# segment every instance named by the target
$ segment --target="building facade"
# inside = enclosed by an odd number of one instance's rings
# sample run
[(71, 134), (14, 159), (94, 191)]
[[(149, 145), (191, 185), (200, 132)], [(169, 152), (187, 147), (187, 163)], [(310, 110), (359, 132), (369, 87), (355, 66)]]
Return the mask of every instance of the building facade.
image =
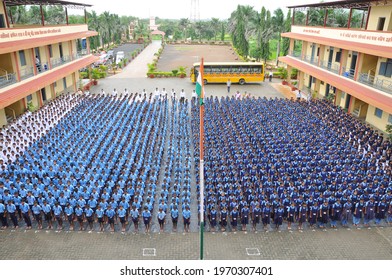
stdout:
[[(76, 91), (79, 86), (79, 77), (78, 70), (89, 66), (98, 59), (90, 53), (89, 37), (98, 35), (96, 31), (89, 31), (87, 26), (86, 9), (89, 5), (65, 1), (43, 1), (39, 0), (25, 1), (18, 1), (0, 0), (0, 128), (14, 118), (22, 114), (29, 108), (40, 108), (48, 101), (65, 92)], [(13, 22), (12, 7), (16, 5), (27, 5), (27, 4), (41, 7), (41, 23), (33, 25), (20, 24)], [(63, 6), (65, 22), (54, 25), (47, 25), (41, 5), (49, 5), (47, 4)], [(85, 24), (72, 25), (68, 23), (68, 8), (82, 8), (85, 12)]]
[(293, 16), (291, 32), (283, 33), (282, 36), (290, 39), (289, 55), (278, 59), (287, 64), (289, 74), (294, 67), (298, 70), (297, 79), (297, 87), (301, 90), (320, 98), (328, 98), (351, 114), (369, 123), (380, 130), (385, 131), (386, 125), (392, 123), (392, 1), (351, 0), (295, 6), (291, 6)]

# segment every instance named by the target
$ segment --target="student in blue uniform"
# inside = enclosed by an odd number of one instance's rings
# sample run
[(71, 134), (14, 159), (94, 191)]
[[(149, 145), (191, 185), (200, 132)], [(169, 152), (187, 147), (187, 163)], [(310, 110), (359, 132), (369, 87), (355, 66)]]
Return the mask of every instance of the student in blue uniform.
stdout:
[(244, 204), (244, 206), (241, 211), (241, 219), (242, 231), (246, 231), (246, 228), (249, 222), (249, 216), (250, 212), (249, 208), (247, 204)]
[(179, 212), (177, 208), (177, 205), (175, 204), (174, 203), (173, 207), (170, 212), (171, 212), (171, 216), (173, 227), (174, 228), (172, 228), (175, 233), (177, 231), (177, 227), (178, 223)]
[(150, 211), (147, 206), (144, 206), (144, 209), (142, 213), (142, 216), (145, 227), (145, 232), (148, 233), (149, 233), (150, 228), (151, 216), (152, 216)]
[(95, 212), (95, 216), (99, 225), (101, 233), (102, 232), (104, 231), (104, 216), (105, 212), (102, 208), (101, 205), (98, 205), (96, 210)]
[(210, 227), (211, 231), (215, 231), (216, 230), (217, 220), (217, 212), (214, 205), (213, 205), (210, 211), (209, 219)]
[(287, 207), (287, 214), (288, 230), (291, 230), (291, 226), (294, 221), (295, 223), (297, 212), (297, 208), (294, 201), (292, 201), (290, 206)]
[(80, 204), (77, 204), (76, 209), (75, 207), (74, 211), (76, 218), (77, 222), (78, 220), (79, 226), (79, 230), (82, 231), (84, 230), (83, 220), (84, 222), (83, 216), (84, 212), (83, 209)]
[(387, 211), (388, 210), (388, 206), (386, 202), (386, 198), (384, 196), (381, 201), (378, 202), (376, 209), (376, 225), (380, 225), (381, 222), (385, 220)]
[(270, 203), (267, 202), (263, 208), (262, 211), (262, 218), (263, 228), (265, 231), (269, 231), (270, 227), (271, 219), (272, 209)]
[(166, 215), (166, 213), (164, 212), (162, 207), (159, 207), (159, 210), (157, 216), (158, 221), (160, 228), (160, 232), (163, 232), (164, 231), (164, 227)]
[(239, 213), (237, 209), (237, 207), (236, 205), (230, 213), (230, 218), (232, 229), (235, 233), (237, 230), (239, 216)]
[(106, 219), (108, 224), (109, 224), (111, 232), (114, 232), (114, 222), (115, 214), (116, 214), (114, 209), (113, 209), (111, 204), (109, 204), (107, 209), (105, 213)]
[(279, 204), (278, 208), (276, 208), (274, 215), (274, 219), (275, 229), (278, 230), (279, 230), (279, 228), (282, 224), (283, 223), (284, 213), (285, 211), (282, 204)]
[(120, 220), (120, 221), (122, 228), (122, 232), (125, 232), (126, 228), (126, 211), (123, 206), (124, 205), (120, 205), (119, 209), (117, 211), (117, 215)]
[(30, 208), (28, 204), (26, 203), (25, 199), (22, 199), (20, 207), (21, 212), (26, 225), (26, 228), (27, 230), (32, 228), (32, 225), (30, 215)]
[(220, 220), (221, 230), (222, 232), (226, 231), (227, 224), (228, 218), (228, 212), (226, 206), (224, 206), (222, 210), (220, 212)]
[(2, 229), (4, 229), (8, 228), (8, 223), (7, 218), (6, 207), (3, 202), (4, 201), (0, 200), (0, 218), (2, 225)]
[(324, 200), (323, 204), (321, 204), (319, 208), (320, 208), (319, 217), (320, 215), (320, 228), (325, 228), (328, 222), (329, 216), (329, 208), (328, 201), (326, 200)]
[(332, 228), (336, 228), (337, 226), (337, 221), (338, 223), (341, 219), (343, 207), (341, 204), (340, 199), (339, 199), (332, 205), (331, 218), (331, 226)]
[(376, 206), (374, 202), (374, 198), (372, 197), (371, 196), (370, 200), (365, 203), (364, 212), (364, 225), (368, 227), (369, 226), (371, 221), (374, 219), (375, 215)]
[(311, 228), (313, 229), (317, 223), (319, 216), (319, 208), (317, 200), (316, 202), (315, 200), (313, 206), (310, 206), (309, 215), (308, 219), (310, 227)]
[(12, 199), (10, 199), (9, 201), (8, 199), (7, 209), (7, 213), (8, 213), (11, 220), (14, 226), (14, 229), (17, 229), (18, 227), (18, 220), (16, 211), (17, 211), (15, 204), (14, 205)]
[[(86, 204), (86, 207), (84, 211), (84, 215), (87, 221), (90, 231), (94, 230), (93, 229), (94, 217), (94, 212), (92, 208), (91, 208), (89, 204)], [(86, 228), (87, 230), (87, 225)]]
[(191, 213), (190, 208), (189, 210), (189, 205), (186, 205), (185, 210), (182, 211), (183, 220), (184, 224), (184, 230), (185, 232), (189, 232), (190, 223)]
[(63, 212), (62, 208), (56, 200), (54, 207), (53, 205), (53, 213), (58, 224), (57, 230), (62, 230), (63, 222), (63, 216), (62, 218)]
[(139, 212), (136, 208), (136, 205), (132, 205), (132, 209), (130, 210), (130, 214), (132, 221), (134, 225), (134, 232), (138, 232), (139, 218), (140, 213)]
[(68, 201), (66, 204), (66, 207), (64, 208), (64, 212), (66, 216), (66, 218), (69, 224), (69, 229), (70, 231), (74, 230), (74, 210), (72, 206)]
[[(262, 216), (262, 209), (260, 207), (259, 203), (255, 203), (254, 206), (254, 208), (252, 210), (252, 216), (251, 214), (252, 220), (252, 227), (253, 231), (256, 231), (257, 229), (257, 224), (259, 224)], [(264, 208), (263, 209), (264, 211)], [(263, 221), (264, 223), (264, 220)]]
[(298, 216), (298, 230), (303, 230), (303, 225), (307, 220), (307, 215), (308, 211), (306, 202), (303, 202), (301, 206), (299, 207)]
[(343, 204), (342, 213), (342, 225), (343, 227), (347, 227), (348, 225), (348, 220), (349, 222), (352, 218), (352, 206), (351, 199), (349, 199)]
[(362, 197), (359, 202), (356, 203), (355, 208), (353, 215), (353, 225), (357, 227), (358, 227), (360, 223), (362, 218), (363, 218), (364, 206), (365, 208), (364, 200)]
[(42, 229), (42, 207), (37, 203), (39, 202), (35, 201), (34, 202), (31, 208), (31, 211), (33, 215), (33, 219), (37, 222), (37, 230)]
[(47, 229), (52, 229), (52, 209), (50, 205), (48, 204), (46, 200), (44, 200), (44, 203), (42, 207), (42, 211), (44, 214), (45, 220), (47, 223)]

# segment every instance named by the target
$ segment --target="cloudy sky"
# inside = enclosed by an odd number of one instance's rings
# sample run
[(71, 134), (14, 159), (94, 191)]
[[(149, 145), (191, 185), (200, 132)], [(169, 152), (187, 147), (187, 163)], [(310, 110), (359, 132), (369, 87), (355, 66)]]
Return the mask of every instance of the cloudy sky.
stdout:
[[(185, 18), (190, 18), (190, 6), (191, 0), (74, 0), (74, 1), (93, 5), (92, 9), (99, 13), (107, 11), (121, 15), (130, 15), (142, 18), (147, 18), (151, 16), (174, 19)], [(272, 11), (279, 7), (284, 8), (289, 5), (296, 5), (320, 2), (320, 0), (199, 0), (200, 14), (200, 19), (209, 19), (212, 17), (216, 17), (222, 19), (226, 19), (230, 17), (231, 12), (235, 10), (238, 4), (253, 6), (256, 10), (260, 10), (262, 6), (263, 6)]]

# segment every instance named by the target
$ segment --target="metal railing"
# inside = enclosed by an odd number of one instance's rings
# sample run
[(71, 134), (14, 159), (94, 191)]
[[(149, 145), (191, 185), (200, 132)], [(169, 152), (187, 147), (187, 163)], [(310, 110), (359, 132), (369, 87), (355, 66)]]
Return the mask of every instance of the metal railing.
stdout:
[(32, 66), (29, 66), (25, 67), (26, 68), (20, 70), (20, 76), (21, 80), (23, 80), (31, 77), (34, 76), (34, 68)]
[(73, 56), (68, 55), (66, 56), (65, 56), (57, 58), (52, 58), (51, 61), (52, 69), (60, 66), (69, 62), (73, 60), (72, 57)]
[(322, 68), (335, 73), (338, 74), (339, 74), (340, 68), (341, 67), (337, 65), (332, 62), (326, 61), (321, 61), (319, 65)]
[(359, 73), (358, 78), (358, 82), (380, 90), (390, 94), (392, 94), (392, 81), (384, 79), (365, 73)]
[(0, 88), (2, 88), (10, 85), (15, 83), (17, 81), (15, 73), (9, 73), (9, 74), (1, 76), (0, 77)]
[(342, 76), (343, 76), (350, 79), (354, 80), (355, 70), (356, 69), (354, 69), (343, 67), (342, 70)]

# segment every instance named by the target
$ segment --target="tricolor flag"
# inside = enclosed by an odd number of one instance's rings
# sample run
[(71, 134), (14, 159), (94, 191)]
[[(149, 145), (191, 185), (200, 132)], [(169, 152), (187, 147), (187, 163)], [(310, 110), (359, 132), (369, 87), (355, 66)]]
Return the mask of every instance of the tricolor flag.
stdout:
[(201, 107), (204, 103), (203, 99), (204, 95), (203, 92), (202, 75), (201, 71), (199, 71), (196, 83), (196, 88), (195, 90), (199, 98), (200, 105)]

